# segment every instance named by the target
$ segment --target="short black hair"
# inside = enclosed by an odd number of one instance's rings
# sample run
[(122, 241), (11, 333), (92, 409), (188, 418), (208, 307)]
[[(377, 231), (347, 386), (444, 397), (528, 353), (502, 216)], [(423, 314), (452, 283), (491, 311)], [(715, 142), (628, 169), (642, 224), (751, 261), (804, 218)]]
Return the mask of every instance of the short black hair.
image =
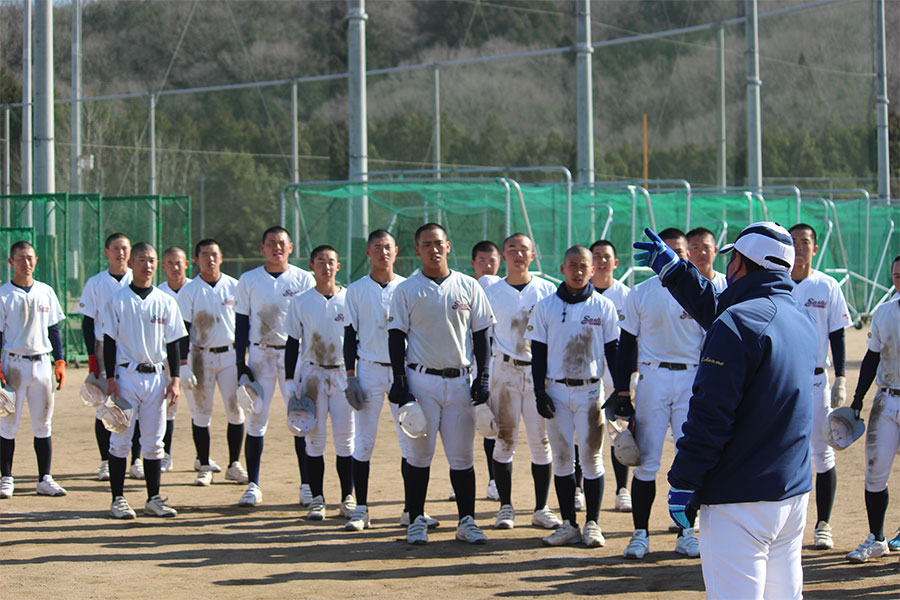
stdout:
[(757, 271), (763, 270), (762, 266), (750, 259), (745, 255), (736, 250), (734, 251), (740, 255), (743, 261), (744, 266), (747, 273), (751, 273)]
[(289, 241), (292, 241), (290, 234), (286, 229), (280, 226), (276, 225), (270, 227), (266, 229), (262, 235), (261, 242), (264, 245), (269, 234), (276, 234), (284, 233), (287, 237)]
[(662, 230), (658, 234), (663, 241), (677, 239), (686, 239), (684, 232), (677, 228), (671, 227)]
[(482, 240), (474, 245), (472, 249), (472, 260), (475, 260), (477, 253), (482, 252), (496, 252), (499, 256), (500, 252), (498, 247), (492, 241), (488, 240)]
[(132, 248), (131, 255), (132, 258), (139, 254), (144, 253), (151, 251), (156, 252), (155, 248), (148, 242), (139, 242), (134, 244)]
[(311, 251), (310, 256), (310, 263), (313, 263), (318, 254), (322, 252), (329, 251), (333, 251), (338, 259), (339, 257), (337, 250), (333, 247), (327, 244), (323, 244), (316, 247)]
[(894, 263), (900, 262), (900, 255), (897, 255), (893, 260), (891, 264), (892, 267)]
[(371, 245), (374, 241), (379, 239), (388, 238), (395, 241), (394, 236), (388, 231), (384, 229), (376, 229), (370, 233), (367, 239), (367, 247)]
[(716, 237), (714, 233), (710, 230), (706, 228), (701, 226), (702, 227), (696, 227), (687, 232), (686, 238), (689, 242), (694, 237), (704, 236), (708, 236), (712, 237), (714, 244), (716, 241)]
[(130, 243), (128, 236), (121, 232), (117, 232), (111, 234), (106, 238), (104, 247), (108, 249), (113, 242), (118, 239), (124, 239)]
[(534, 243), (529, 236), (521, 232), (517, 232), (510, 235), (503, 240), (502, 246), (505, 252), (506, 245), (515, 238), (519, 238), (519, 237), (527, 239), (534, 247)]
[(604, 246), (608, 247), (612, 250), (614, 257), (617, 257), (617, 251), (613, 243), (608, 240), (603, 239), (595, 241), (589, 248), (589, 250), (592, 254), (596, 247), (600, 247)]
[(19, 240), (13, 244), (10, 248), (9, 253), (9, 258), (13, 258), (16, 252), (20, 250), (25, 250), (30, 249), (34, 250), (34, 246), (29, 242), (25, 240)]
[(175, 246), (170, 246), (164, 250), (162, 254), (162, 258), (164, 258), (171, 253), (180, 252), (186, 256), (187, 256), (185, 251), (179, 247)]
[(218, 241), (212, 238), (204, 238), (198, 242), (195, 246), (194, 251), (194, 256), (198, 257), (200, 252), (202, 248), (214, 245), (218, 247), (221, 253), (221, 246)]
[(448, 233), (444, 227), (439, 224), (433, 222), (429, 222), (419, 227), (416, 231), (414, 237), (416, 243), (417, 243), (422, 233), (426, 232), (424, 231), (435, 230), (441, 231), (444, 233), (445, 237), (449, 239)]
[(564, 263), (568, 256), (575, 254), (578, 254), (584, 256), (591, 256), (591, 253), (589, 249), (582, 245), (574, 245), (565, 251), (563, 259)]
[(797, 231), (807, 230), (811, 233), (814, 245), (817, 244), (817, 235), (815, 229), (811, 226), (805, 223), (797, 223), (791, 227), (788, 231), (790, 233)]

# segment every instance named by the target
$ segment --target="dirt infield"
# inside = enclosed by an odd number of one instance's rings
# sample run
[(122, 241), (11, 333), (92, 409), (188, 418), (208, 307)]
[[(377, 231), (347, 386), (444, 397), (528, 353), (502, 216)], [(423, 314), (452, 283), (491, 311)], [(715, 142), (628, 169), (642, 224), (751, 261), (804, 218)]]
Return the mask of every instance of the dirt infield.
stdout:
[[(54, 476), (70, 493), (64, 498), (37, 497), (30, 424), (24, 417), (15, 461), (16, 491), (12, 499), (0, 501), (0, 595), (4, 598), (285, 598), (397, 598), (400, 594), (455, 598), (609, 595), (630, 598), (699, 598), (703, 591), (700, 562), (674, 554), (674, 534), (667, 533), (666, 484), (661, 477), (651, 520), (651, 553), (640, 563), (620, 558), (632, 530), (630, 515), (610, 511), (615, 490), (609, 461), (600, 523), (607, 540), (605, 548), (542, 548), (540, 538), (546, 532), (530, 527), (531, 485), (527, 449), (521, 448), (515, 471), (514, 502), (517, 508), (517, 528), (507, 531), (492, 531), (497, 504), (483, 498), (487, 482), (484, 456), (478, 447), (476, 466), (478, 485), (477, 519), (490, 540), (479, 548), (454, 541), (456, 505), (448, 501), (449, 473), (440, 446), (433, 466), (427, 511), (443, 523), (430, 533), (427, 546), (411, 547), (404, 542), (405, 530), (397, 526), (402, 500), (398, 447), (387, 409), (383, 411), (370, 488), (372, 528), (360, 533), (345, 532), (337, 510), (339, 491), (331, 450), (326, 453), (326, 497), (329, 517), (318, 523), (304, 521), (306, 511), (298, 505), (298, 472), (291, 439), (280, 411), (274, 411), (262, 460), (263, 505), (249, 510), (235, 505), (244, 488), (218, 476), (210, 488), (195, 487), (190, 419), (186, 405), (179, 410), (174, 441), (175, 471), (163, 475), (163, 494), (180, 513), (174, 520), (161, 520), (139, 515), (145, 495), (143, 482), (127, 480), (126, 495), (139, 514), (137, 521), (119, 522), (106, 517), (110, 501), (108, 484), (94, 480), (99, 460), (93, 436), (93, 411), (83, 406), (76, 393), (87, 371), (70, 369), (68, 387), (58, 394), (54, 430)], [(804, 551), (805, 595), (810, 598), (897, 598), (900, 594), (897, 554), (862, 565), (850, 565), (844, 558), (867, 534), (863, 489), (863, 444), (858, 443), (838, 456), (838, 496), (832, 520), (837, 547), (831, 552)], [(848, 330), (848, 391), (852, 395), (865, 345), (865, 330)], [(224, 465), (226, 458), (224, 417), (219, 403), (213, 422), (212, 457)], [(886, 534), (900, 524), (900, 510), (895, 502), (888, 510)], [(813, 494), (805, 539), (811, 545), (815, 514)], [(666, 443), (663, 465), (671, 461), (674, 446)], [(895, 463), (890, 484), (896, 488), (900, 467)]]

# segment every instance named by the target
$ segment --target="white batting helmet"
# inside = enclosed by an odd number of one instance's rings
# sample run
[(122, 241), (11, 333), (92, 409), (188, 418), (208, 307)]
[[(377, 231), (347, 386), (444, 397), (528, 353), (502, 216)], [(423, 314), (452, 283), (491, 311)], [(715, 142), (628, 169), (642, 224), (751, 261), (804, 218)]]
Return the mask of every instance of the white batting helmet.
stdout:
[(629, 429), (625, 429), (617, 434), (613, 443), (613, 448), (616, 459), (622, 464), (626, 466), (635, 467), (640, 465), (640, 452), (633, 435)]
[(478, 434), (484, 437), (493, 437), (497, 435), (497, 423), (493, 412), (486, 402), (475, 406), (475, 427)]
[(854, 442), (861, 437), (865, 430), (865, 425), (861, 418), (856, 417), (854, 410), (850, 407), (842, 407), (831, 412), (828, 416), (825, 430), (826, 442), (832, 447), (837, 450), (842, 450), (848, 447)]
[(263, 391), (261, 385), (257, 382), (251, 380), (246, 374), (241, 376), (236, 393), (238, 403), (246, 410), (254, 414), (259, 414), (262, 410), (262, 401)]
[(7, 385), (3, 385), (0, 389), (0, 417), (12, 416), (16, 411), (16, 395), (13, 389)]
[(288, 429), (295, 435), (303, 435), (310, 432), (315, 427), (317, 420), (315, 403), (309, 396), (303, 395), (301, 397), (293, 396), (289, 399), (287, 418)]
[(112, 432), (120, 433), (128, 429), (132, 419), (133, 413), (133, 405), (127, 400), (117, 396), (108, 396), (106, 402), (102, 405), (100, 413), (100, 418), (106, 429)]
[(87, 377), (80, 388), (80, 397), (85, 405), (91, 407), (96, 407), (101, 405), (106, 401), (107, 393), (107, 380), (101, 379), (90, 371)]
[(398, 412), (398, 420), (401, 430), (409, 437), (415, 439), (425, 436), (427, 431), (427, 422), (423, 411), (419, 402), (413, 399), (401, 406)]

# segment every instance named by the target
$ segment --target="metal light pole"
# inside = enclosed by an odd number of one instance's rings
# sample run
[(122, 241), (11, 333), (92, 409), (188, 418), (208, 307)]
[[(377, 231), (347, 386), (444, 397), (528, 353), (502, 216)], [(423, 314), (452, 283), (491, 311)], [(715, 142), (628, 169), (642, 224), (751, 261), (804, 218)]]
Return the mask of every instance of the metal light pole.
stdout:
[[(577, 164), (577, 181), (581, 183), (594, 183), (593, 113), (592, 102), (592, 55), (590, 21), (590, 0), (578, 0), (576, 4), (576, 32), (577, 36), (576, 47), (577, 56), (576, 62)], [(571, 245), (571, 239), (566, 242)]]
[(759, 74), (758, 35), (758, 9), (757, 0), (745, 0), (746, 22), (746, 92), (747, 114), (747, 183), (750, 188), (757, 191), (761, 190), (763, 177), (762, 172), (761, 140), (760, 97), (761, 80)]
[(875, 57), (876, 67), (876, 119), (878, 186), (878, 199), (889, 200), (891, 195), (890, 184), (888, 105), (885, 32), (885, 21), (884, 0), (875, 0), (875, 23), (876, 45)]
[[(349, 84), (349, 180), (363, 182), (367, 181), (367, 102), (366, 79), (366, 23), (368, 16), (365, 11), (365, 0), (348, 0), (348, 50)], [(367, 196), (351, 198), (349, 208), (347, 251), (348, 277), (353, 275), (353, 240), (357, 240), (356, 245), (362, 247), (359, 240), (364, 244), (369, 229)]]

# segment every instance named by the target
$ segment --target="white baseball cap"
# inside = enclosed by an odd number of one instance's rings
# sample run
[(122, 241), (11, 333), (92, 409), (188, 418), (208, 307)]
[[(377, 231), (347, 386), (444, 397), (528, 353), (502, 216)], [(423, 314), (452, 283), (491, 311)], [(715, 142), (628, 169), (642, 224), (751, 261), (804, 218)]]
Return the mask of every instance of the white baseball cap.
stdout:
[(770, 270), (789, 272), (793, 266), (795, 255), (792, 238), (788, 231), (778, 223), (765, 221), (750, 224), (741, 231), (734, 243), (729, 244), (720, 249), (720, 254), (727, 254), (735, 250), (763, 268)]

